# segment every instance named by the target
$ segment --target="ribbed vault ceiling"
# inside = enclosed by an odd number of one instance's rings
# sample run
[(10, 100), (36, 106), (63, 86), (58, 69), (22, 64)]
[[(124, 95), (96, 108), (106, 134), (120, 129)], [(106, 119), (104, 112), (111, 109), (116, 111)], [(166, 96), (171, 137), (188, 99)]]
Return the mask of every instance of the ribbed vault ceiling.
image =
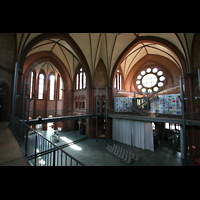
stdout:
[(59, 57), (66, 67), (71, 77), (73, 77), (76, 68), (80, 62), (78, 57), (74, 51), (66, 42), (66, 41), (58, 39), (51, 39), (49, 40), (45, 40), (37, 44), (31, 49), (27, 55), (27, 57), (32, 54), (37, 52), (44, 51), (50, 51), (55, 54), (58, 57), (58, 59)]
[(56, 67), (50, 62), (43, 62), (45, 63), (41, 63), (36, 66), (36, 68), (38, 71), (43, 70), (48, 74), (48, 73), (52, 72), (56, 73), (54, 72), (58, 71)]
[[(120, 55), (128, 45), (136, 39), (145, 36), (153, 36), (159, 38), (164, 39), (172, 43), (178, 48), (185, 58), (189, 66), (190, 64), (191, 50), (192, 46), (192, 42), (194, 34), (192, 33), (122, 33), (117, 36), (111, 33), (69, 33), (69, 35), (75, 42), (79, 47), (83, 53), (86, 59), (89, 66), (92, 79), (94, 74), (95, 70), (100, 59), (102, 59), (106, 67), (109, 78), (116, 61)], [(80, 62), (80, 59), (70, 45), (63, 39), (53, 39), (46, 39), (34, 45), (31, 49), (27, 55), (27, 57), (32, 54), (37, 52), (44, 51), (50, 51), (56, 55), (63, 62), (67, 69), (73, 81), (76, 68)], [(181, 64), (177, 56), (170, 50), (164, 46), (157, 43), (149, 42), (144, 43), (140, 43), (128, 52), (121, 65), (125, 79), (126, 78), (131, 68), (141, 59), (145, 56), (150, 54), (154, 54), (158, 55), (163, 56), (171, 60), (180, 68)], [(16, 33), (17, 41), (17, 57), (19, 58), (26, 46), (31, 40), (43, 33)]]
[(171, 60), (180, 68), (181, 68), (181, 64), (177, 56), (173, 52), (166, 48), (160, 45), (152, 43), (140, 43), (128, 53), (124, 60), (122, 61), (121, 66), (125, 80), (127, 77), (129, 72), (136, 63), (145, 56), (150, 54), (159, 55), (167, 58)]

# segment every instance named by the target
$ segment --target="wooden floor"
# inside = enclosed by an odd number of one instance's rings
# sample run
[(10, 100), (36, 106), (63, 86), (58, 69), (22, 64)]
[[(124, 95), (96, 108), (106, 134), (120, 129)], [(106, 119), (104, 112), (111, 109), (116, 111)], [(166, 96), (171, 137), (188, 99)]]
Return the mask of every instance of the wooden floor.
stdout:
[(19, 144), (14, 136), (8, 126), (8, 122), (0, 122), (0, 166), (29, 166), (29, 165), (19, 145)]

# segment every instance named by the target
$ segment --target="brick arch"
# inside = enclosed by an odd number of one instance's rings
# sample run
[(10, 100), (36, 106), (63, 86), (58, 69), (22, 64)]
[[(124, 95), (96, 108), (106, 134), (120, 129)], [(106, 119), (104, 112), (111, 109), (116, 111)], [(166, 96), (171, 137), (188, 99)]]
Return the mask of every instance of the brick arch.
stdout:
[(33, 46), (42, 41), (48, 39), (60, 39), (64, 40), (70, 45), (77, 55), (80, 60), (81, 64), (83, 68), (86, 73), (87, 79), (87, 86), (88, 88), (91, 87), (92, 83), (92, 81), (90, 69), (87, 61), (81, 49), (80, 48), (68, 33), (44, 33), (42, 34), (37, 36), (30, 41), (26, 46), (20, 55), (18, 63), (19, 64), (19, 68), (22, 69), (27, 58), (26, 57), (28, 53), (31, 49)]
[[(147, 55), (142, 58), (142, 59), (138, 61), (135, 65), (130, 71), (125, 82), (126, 88), (125, 86), (125, 90), (129, 91), (129, 90), (131, 91), (132, 86), (134, 78), (135, 78), (136, 74), (138, 71), (142, 71), (142, 68), (149, 66), (149, 67), (154, 66), (160, 66), (166, 73), (168, 77), (171, 81), (170, 82), (178, 83), (176, 82), (179, 81), (179, 78), (181, 74), (181, 70), (178, 68), (176, 66), (172, 61), (162, 56), (158, 55)], [(171, 70), (176, 70), (177, 73), (173, 74), (171, 74)]]
[(97, 65), (94, 75), (93, 83), (94, 87), (104, 88), (108, 86), (108, 76), (107, 72), (106, 67), (102, 59), (100, 59)]
[[(91, 105), (90, 100), (92, 97), (92, 91), (91, 93), (92, 85), (92, 81), (91, 72), (87, 61), (82, 51), (75, 41), (73, 39), (68, 33), (45, 33), (41, 34), (32, 39), (25, 47), (21, 53), (19, 57), (18, 62), (19, 69), (22, 69), (26, 60), (27, 60), (26, 56), (33, 46), (42, 41), (48, 39), (60, 39), (64, 40), (70, 45), (77, 55), (80, 60), (80, 62), (86, 74), (87, 79), (86, 83), (87, 91), (87, 96), (88, 96), (86, 104), (88, 109), (92, 109), (92, 103)], [(21, 81), (21, 88), (22, 86), (22, 79)], [(72, 83), (70, 87), (71, 89), (72, 87)], [(67, 104), (65, 103), (64, 103), (65, 105)]]
[(32, 69), (33, 69), (39, 64), (45, 62), (51, 62), (57, 69), (61, 75), (63, 80), (64, 87), (65, 89), (67, 88), (71, 90), (72, 85), (71, 81), (72, 82), (68, 71), (64, 64), (63, 63), (54, 53), (47, 51), (41, 51), (43, 52), (39, 52), (29, 55), (31, 56), (28, 56), (24, 63), (23, 70), (23, 72), (24, 76), (28, 76), (28, 75)]
[(164, 39), (152, 36), (142, 36), (144, 37), (139, 37), (129, 44), (120, 55), (116, 61), (112, 70), (110, 81), (110, 86), (112, 87), (114, 83), (114, 78), (116, 74), (116, 70), (117, 68), (122, 62), (126, 56), (131, 50), (132, 49), (139, 44), (143, 42), (149, 42), (161, 45), (167, 48), (175, 53), (179, 59), (181, 63), (182, 73), (183, 74), (187, 73), (188, 69), (188, 66), (186, 60), (183, 55), (180, 51), (175, 45), (168, 41)]
[[(200, 33), (195, 33), (194, 36), (192, 47), (191, 58), (192, 68), (191, 72), (192, 71), (194, 75), (193, 79), (194, 77), (194, 85), (197, 86), (198, 86), (198, 70), (200, 67), (199, 62), (200, 64)], [(194, 89), (198, 90), (195, 88), (194, 88)]]
[[(71, 105), (69, 96), (71, 95), (72, 87), (72, 82), (69, 74), (66, 67), (65, 66), (61, 60), (53, 53), (49, 51), (41, 51), (43, 52), (39, 52), (29, 55), (31, 56), (28, 56), (24, 63), (23, 70), (23, 75), (27, 77), (31, 70), (33, 70), (37, 65), (42, 63), (45, 62), (50, 62), (56, 67), (62, 78), (65, 91), (63, 91), (62, 108), (63, 110), (67, 110), (71, 109), (70, 105)], [(21, 87), (22, 89), (22, 84), (23, 80), (22, 79), (24, 77), (21, 77)], [(36, 76), (36, 82), (38, 85), (38, 76)], [(48, 76), (49, 75), (46, 75), (46, 79)], [(47, 103), (46, 101), (45, 106)]]

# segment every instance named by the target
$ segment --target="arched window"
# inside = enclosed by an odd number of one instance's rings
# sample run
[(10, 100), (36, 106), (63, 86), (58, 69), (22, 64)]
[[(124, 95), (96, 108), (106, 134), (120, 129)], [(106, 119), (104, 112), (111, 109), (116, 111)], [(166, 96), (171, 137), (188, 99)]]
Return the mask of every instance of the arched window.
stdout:
[(39, 82), (38, 95), (38, 99), (43, 99), (44, 85), (44, 75), (45, 74), (41, 73), (39, 75)]
[(86, 73), (84, 72), (82, 67), (81, 66), (78, 70), (77, 74), (76, 75), (76, 88), (75, 86), (76, 90), (82, 89), (85, 89), (86, 87)]
[(120, 70), (117, 70), (117, 73), (115, 78), (114, 87), (115, 89), (122, 90), (122, 76)]
[(60, 76), (59, 83), (59, 100), (62, 100), (62, 93), (63, 85), (62, 78)]
[(53, 75), (50, 75), (50, 87), (49, 100), (54, 100), (54, 95), (55, 81), (55, 75), (51, 74)]
[(58, 100), (62, 100), (62, 94), (63, 84), (62, 79), (58, 74)]
[(31, 72), (31, 78), (30, 91), (30, 98), (32, 98), (33, 94), (33, 72)]

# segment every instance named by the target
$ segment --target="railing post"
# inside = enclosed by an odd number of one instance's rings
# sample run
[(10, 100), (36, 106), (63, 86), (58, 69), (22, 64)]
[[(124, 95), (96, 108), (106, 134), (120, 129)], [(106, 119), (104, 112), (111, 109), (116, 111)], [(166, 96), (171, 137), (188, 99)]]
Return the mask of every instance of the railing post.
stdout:
[(149, 113), (149, 99), (148, 88), (147, 91), (147, 116)]
[(53, 157), (53, 166), (55, 166), (55, 148), (54, 146)]
[(199, 93), (200, 91), (200, 67), (198, 70), (198, 77), (199, 89)]
[(24, 118), (24, 108), (25, 100), (25, 96), (26, 82), (26, 77), (24, 77), (23, 82), (23, 92), (22, 105), (22, 114), (21, 117), (23, 121)]
[(14, 118), (15, 114), (15, 107), (16, 95), (17, 89), (18, 75), (18, 63), (16, 63), (15, 66), (14, 82), (13, 88), (13, 92), (12, 107), (12, 115)]
[(26, 133), (25, 146), (25, 156), (27, 156), (27, 152), (28, 140), (28, 136), (29, 128), (26, 128)]
[(184, 103), (185, 105), (184, 98), (183, 83), (183, 78), (181, 74), (180, 77), (180, 89), (181, 97), (182, 103), (181, 101), (182, 115), (182, 119), (183, 123), (182, 127), (183, 129), (182, 133), (183, 141), (183, 145), (184, 153), (183, 151), (184, 155), (185, 163), (186, 167), (188, 165), (187, 160), (187, 142), (185, 129), (186, 125), (185, 120), (185, 113), (184, 106), (185, 108)]
[(97, 90), (96, 103), (96, 142), (98, 142), (98, 100), (99, 102), (98, 95), (98, 88), (97, 86)]
[(27, 123), (29, 126), (29, 117), (30, 103), (31, 99), (30, 98), (30, 92), (31, 78), (31, 74), (30, 72), (29, 78), (29, 82), (28, 95), (27, 94), (28, 99), (27, 110)]
[(135, 107), (137, 107), (136, 100), (136, 91), (134, 91), (134, 103), (133, 107), (137, 108)]
[[(107, 130), (108, 122), (107, 123), (108, 117), (108, 87), (106, 87), (106, 143), (108, 138), (107, 134)], [(115, 107), (114, 106), (114, 108), (115, 108)]]
[(36, 133), (35, 146), (35, 167), (36, 165), (36, 159), (37, 147), (37, 135)]

